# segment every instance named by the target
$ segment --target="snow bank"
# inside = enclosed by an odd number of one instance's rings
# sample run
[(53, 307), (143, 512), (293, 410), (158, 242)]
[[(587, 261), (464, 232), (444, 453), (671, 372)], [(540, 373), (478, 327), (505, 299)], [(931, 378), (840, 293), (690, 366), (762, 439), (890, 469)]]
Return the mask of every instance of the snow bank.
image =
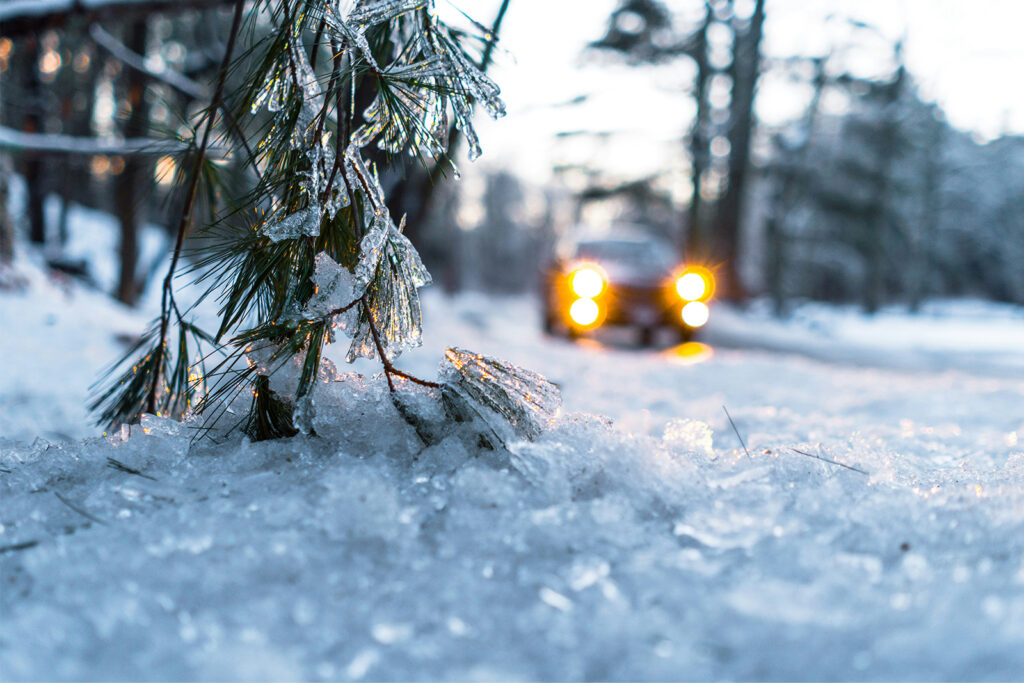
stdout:
[[(983, 442), (966, 452), (937, 448), (958, 437), (904, 424), (903, 443), (882, 427), (831, 440), (827, 448), (793, 442), (792, 447), (863, 470), (859, 472), (790, 451), (785, 436), (800, 420), (771, 416), (782, 442), (769, 448), (763, 428), (752, 434), (753, 451), (717, 448), (708, 424), (684, 419), (669, 421), (661, 437), (627, 434), (597, 416), (564, 413), (536, 440), (488, 450), (471, 424), (445, 423), (429, 447), (394, 407), (382, 378), (347, 374), (318, 387), (317, 435), (255, 444), (238, 437), (194, 441), (190, 427), (155, 418), (121, 434), (71, 444), (0, 448), (0, 671), (5, 679), (493, 679), (1007, 679), (1024, 673), (1024, 533), (1024, 452)], [(402, 383), (405, 400), (427, 415), (434, 395)]]

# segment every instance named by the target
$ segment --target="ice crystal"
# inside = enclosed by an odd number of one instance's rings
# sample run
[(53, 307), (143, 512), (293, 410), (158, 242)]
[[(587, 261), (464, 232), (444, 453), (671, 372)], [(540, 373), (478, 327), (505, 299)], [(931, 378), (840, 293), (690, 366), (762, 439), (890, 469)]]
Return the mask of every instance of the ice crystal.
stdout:
[(458, 394), (484, 408), (495, 416), (499, 416), (510, 425), (518, 437), (532, 440), (538, 437), (546, 428), (561, 404), (561, 393), (555, 385), (540, 374), (521, 368), (510, 363), (458, 348), (449, 348), (441, 363), (439, 374), (443, 381)]
[(275, 243), (288, 239), (294, 239), (305, 236), (318, 236), (320, 232), (320, 224), (321, 214), (318, 206), (312, 206), (290, 214), (279, 220), (273, 220), (261, 226), (260, 232)]

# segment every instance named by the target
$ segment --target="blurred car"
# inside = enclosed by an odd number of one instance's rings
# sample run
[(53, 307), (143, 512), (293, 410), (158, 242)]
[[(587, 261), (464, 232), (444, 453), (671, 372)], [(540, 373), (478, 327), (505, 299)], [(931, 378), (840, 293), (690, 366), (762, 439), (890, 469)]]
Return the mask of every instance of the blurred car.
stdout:
[(652, 238), (630, 236), (579, 240), (567, 246), (546, 271), (544, 282), (544, 328), (548, 333), (576, 338), (588, 331), (610, 325), (634, 326), (639, 332), (639, 342), (643, 345), (651, 345), (659, 328), (671, 328), (682, 342), (692, 341), (697, 330), (706, 324), (710, 316), (709, 303), (714, 293), (715, 282), (712, 272), (702, 266), (686, 265), (672, 246)]

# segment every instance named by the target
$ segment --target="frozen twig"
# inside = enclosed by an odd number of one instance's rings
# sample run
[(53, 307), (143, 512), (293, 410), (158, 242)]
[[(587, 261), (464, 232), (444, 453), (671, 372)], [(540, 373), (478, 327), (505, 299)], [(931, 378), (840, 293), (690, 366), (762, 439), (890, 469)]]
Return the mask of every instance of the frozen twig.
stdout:
[(391, 375), (395, 375), (421, 385), (433, 388), (440, 388), (441, 384), (418, 378), (395, 368), (387, 356), (380, 340), (376, 325), (372, 317), (372, 312), (364, 294), (360, 300), (363, 304), (374, 343), (380, 360), (385, 372), (385, 376), (390, 390), (393, 393), (395, 389)]

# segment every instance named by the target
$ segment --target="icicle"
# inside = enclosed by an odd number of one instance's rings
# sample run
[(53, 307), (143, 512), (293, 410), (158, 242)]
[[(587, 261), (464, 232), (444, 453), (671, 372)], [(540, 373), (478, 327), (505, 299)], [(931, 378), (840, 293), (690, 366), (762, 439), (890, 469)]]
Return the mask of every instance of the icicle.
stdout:
[[(376, 357), (376, 346), (367, 316), (371, 314), (382, 346), (392, 361), (405, 350), (419, 346), (422, 342), (422, 324), (420, 303), (417, 289), (430, 283), (431, 278), (415, 248), (400, 230), (395, 228), (387, 214), (374, 220), (374, 228), (364, 237), (362, 255), (356, 271), (357, 282), (369, 271), (371, 278), (366, 293), (370, 311), (361, 311), (358, 325), (347, 358), (350, 362), (361, 356), (371, 358)], [(376, 257), (376, 266), (373, 272), (369, 270)]]
[(320, 232), (320, 225), (321, 215), (319, 206), (314, 205), (288, 215), (282, 219), (265, 223), (260, 229), (260, 233), (269, 238), (272, 242), (276, 243), (286, 239), (294, 239), (305, 236), (318, 236)]
[(300, 397), (296, 400), (292, 415), (292, 421), (296, 429), (301, 433), (307, 435), (313, 433), (313, 423), (316, 414), (313, 396), (316, 384), (315, 382), (308, 392)]
[[(541, 375), (506, 362), (457, 348), (450, 348), (446, 352), (439, 369), (439, 375), (444, 383), (463, 397), (486, 409), (490, 413), (501, 418), (510, 425), (518, 437), (534, 440), (543, 432), (561, 404), (561, 396), (557, 387)], [(501, 425), (491, 424), (496, 428)]]
[(360, 152), (358, 146), (353, 143), (346, 150), (344, 162), (344, 172), (352, 191), (363, 194), (374, 213), (378, 215), (386, 213), (387, 209), (383, 190), (380, 185), (379, 180), (375, 172), (371, 172)]
[(427, 7), (427, 0), (377, 0), (357, 3), (355, 7), (346, 14), (344, 20), (363, 29), (392, 19), (404, 13)]

